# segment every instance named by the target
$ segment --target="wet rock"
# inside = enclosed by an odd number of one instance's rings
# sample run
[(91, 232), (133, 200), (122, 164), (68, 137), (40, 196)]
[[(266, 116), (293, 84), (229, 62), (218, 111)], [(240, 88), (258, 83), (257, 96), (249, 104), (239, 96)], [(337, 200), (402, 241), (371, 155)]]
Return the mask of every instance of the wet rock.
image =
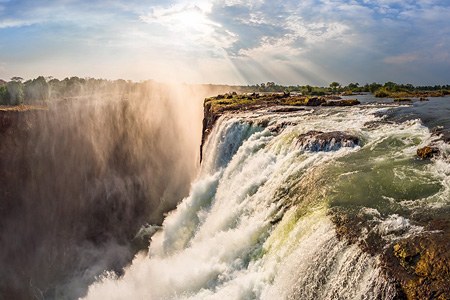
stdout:
[(417, 156), (421, 159), (429, 159), (439, 154), (439, 150), (437, 147), (429, 146), (425, 146), (425, 147), (418, 149), (417, 150)]
[(336, 100), (328, 101), (322, 106), (350, 106), (359, 105), (360, 103), (360, 101), (356, 99), (343, 99), (341, 100)]
[(284, 122), (278, 123), (268, 128), (271, 132), (275, 133), (279, 133), (287, 127), (290, 126), (297, 125), (293, 122), (288, 121)]
[(396, 98), (392, 101), (397, 102), (411, 102), (412, 100), (408, 98)]
[(278, 113), (293, 112), (305, 110), (305, 108), (299, 107), (278, 107), (280, 108), (275, 108), (268, 111), (271, 112)]
[(371, 121), (364, 123), (364, 127), (370, 129), (376, 129), (382, 126), (388, 124), (388, 125), (392, 124), (396, 124), (394, 122), (385, 120), (374, 120), (376, 121)]
[(205, 142), (215, 123), (220, 116), (220, 114), (214, 112), (210, 103), (205, 102), (204, 105), (204, 116), (202, 126), (202, 137), (200, 147), (200, 162), (202, 161), (203, 151), (203, 146)]
[(449, 232), (441, 232), (430, 234), (402, 240), (396, 243), (386, 251), (383, 256), (384, 266), (389, 276), (394, 278), (399, 283), (399, 287), (406, 297), (406, 299), (450, 299), (450, 287), (449, 283), (450, 275), (450, 257), (449, 236)]
[(313, 97), (305, 99), (304, 104), (304, 105), (309, 106), (319, 106), (325, 104), (327, 101), (322, 97)]
[(435, 136), (439, 136), (441, 140), (447, 143), (449, 143), (450, 141), (450, 132), (448, 129), (444, 129), (442, 126), (438, 126), (431, 129), (432, 135)]
[(316, 152), (319, 151), (335, 151), (343, 147), (353, 147), (359, 144), (359, 138), (355, 136), (339, 131), (328, 132), (314, 131), (310, 131), (297, 137), (297, 146), (303, 150)]
[(419, 100), (422, 101), (429, 101), (429, 99), (425, 97), (420, 97)]

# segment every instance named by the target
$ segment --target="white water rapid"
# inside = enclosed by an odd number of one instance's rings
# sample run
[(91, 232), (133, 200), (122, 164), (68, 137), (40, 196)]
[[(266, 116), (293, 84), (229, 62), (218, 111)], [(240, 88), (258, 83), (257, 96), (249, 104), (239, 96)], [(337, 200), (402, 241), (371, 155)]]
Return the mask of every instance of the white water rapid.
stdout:
[[(120, 277), (112, 273), (106, 273), (90, 287), (86, 299), (377, 299), (392, 299), (395, 294), (393, 285), (383, 276), (379, 263), (379, 257), (365, 253), (358, 246), (338, 237), (329, 214), (330, 207), (334, 205), (345, 207), (358, 200), (360, 213), (371, 218), (375, 230), (381, 233), (387, 242), (423, 229), (413, 226), (404, 218), (356, 197), (367, 193), (367, 199), (375, 199), (408, 207), (408, 195), (397, 198), (394, 193), (375, 194), (369, 180), (373, 170), (392, 170), (393, 178), (388, 179), (390, 183), (407, 174), (416, 173), (416, 181), (428, 186), (437, 183), (443, 183), (435, 192), (421, 196), (420, 205), (431, 207), (448, 205), (448, 178), (442, 165), (414, 166), (409, 163), (418, 146), (427, 144), (432, 138), (428, 129), (418, 120), (396, 124), (380, 123), (376, 126), (366, 125), (382, 120), (373, 113), (385, 108), (369, 107), (328, 108), (287, 113), (272, 113), (264, 110), (225, 116), (218, 120), (204, 147), (205, 155), (200, 175), (192, 186), (190, 194), (165, 219), (161, 229), (152, 238), (148, 253), (140, 253)], [(344, 143), (340, 146), (328, 147), (333, 151), (313, 151), (300, 147), (297, 141), (298, 136), (313, 130), (325, 132), (340, 131), (359, 137), (360, 144)], [(348, 183), (359, 178), (365, 178), (360, 187)]]

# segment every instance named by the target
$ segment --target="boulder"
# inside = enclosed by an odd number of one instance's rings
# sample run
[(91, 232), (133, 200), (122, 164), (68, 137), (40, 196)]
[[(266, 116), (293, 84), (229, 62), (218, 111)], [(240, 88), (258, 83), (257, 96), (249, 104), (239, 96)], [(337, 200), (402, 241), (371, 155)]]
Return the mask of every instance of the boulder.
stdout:
[(439, 154), (439, 150), (437, 147), (429, 146), (425, 146), (425, 147), (417, 149), (417, 156), (421, 159), (429, 159)]
[(320, 97), (312, 97), (310, 98), (306, 98), (304, 104), (307, 106), (318, 106), (322, 105), (327, 102), (326, 101), (324, 98)]
[(397, 102), (411, 102), (412, 100), (408, 98), (396, 98), (392, 101)]
[(335, 100), (327, 101), (327, 102), (322, 105), (324, 106), (350, 106), (359, 105), (360, 103), (360, 101), (356, 99), (342, 99), (340, 100)]
[(310, 131), (306, 133), (299, 135), (297, 139), (296, 145), (301, 149), (308, 151), (318, 152), (319, 151), (335, 151), (343, 147), (354, 147), (360, 143), (359, 138), (355, 136), (339, 131), (328, 132), (314, 131)]

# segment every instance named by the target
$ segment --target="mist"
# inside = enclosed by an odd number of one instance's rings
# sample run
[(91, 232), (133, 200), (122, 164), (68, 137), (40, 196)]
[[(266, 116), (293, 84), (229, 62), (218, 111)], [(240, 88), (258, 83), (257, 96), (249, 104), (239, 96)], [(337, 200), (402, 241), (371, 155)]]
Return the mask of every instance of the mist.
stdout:
[(1, 117), (0, 144), (0, 262), (0, 297), (6, 299), (73, 299), (84, 295), (88, 285), (105, 270), (112, 270), (120, 274), (122, 269), (142, 246), (133, 238), (144, 224), (161, 224), (165, 212), (174, 208), (179, 200), (186, 196), (199, 167), (199, 150), (201, 139), (202, 99), (218, 91), (187, 85), (168, 85), (148, 82), (137, 85), (132, 89), (114, 87), (107, 92), (83, 94), (48, 104), (48, 109), (4, 112)]

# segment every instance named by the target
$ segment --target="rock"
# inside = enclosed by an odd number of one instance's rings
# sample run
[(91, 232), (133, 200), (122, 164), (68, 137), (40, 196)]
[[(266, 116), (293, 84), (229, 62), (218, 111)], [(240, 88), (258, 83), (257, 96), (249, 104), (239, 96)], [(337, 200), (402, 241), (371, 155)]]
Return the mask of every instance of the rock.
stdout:
[(297, 137), (297, 146), (303, 150), (316, 152), (319, 151), (335, 151), (343, 147), (353, 147), (359, 144), (359, 138), (355, 136), (339, 131), (328, 132), (314, 131), (310, 131)]
[(319, 106), (327, 102), (326, 101), (324, 98), (320, 97), (312, 97), (310, 98), (305, 99), (304, 105), (309, 106)]
[(382, 259), (385, 269), (390, 277), (392, 277), (399, 283), (399, 287), (406, 297), (406, 299), (450, 299), (450, 287), (449, 283), (450, 275), (450, 250), (448, 240), (449, 236), (448, 232), (440, 232), (432, 234), (424, 235), (402, 240), (396, 243), (392, 246), (383, 254)]
[(425, 146), (425, 147), (418, 149), (417, 150), (417, 156), (421, 159), (429, 159), (439, 154), (439, 150), (437, 147), (429, 146)]
[(397, 102), (411, 102), (412, 100), (408, 98), (396, 98), (392, 101)]
[(439, 136), (439, 139), (445, 142), (445, 143), (449, 143), (450, 141), (450, 132), (449, 130), (442, 127), (443, 126), (439, 126), (437, 127), (433, 127), (431, 131), (433, 136)]
[(200, 147), (200, 162), (202, 161), (203, 151), (203, 146), (216, 121), (220, 116), (220, 114), (214, 112), (212, 109), (211, 103), (205, 102), (204, 105), (204, 114), (202, 126), (202, 137)]
[(273, 125), (267, 128), (272, 132), (275, 133), (279, 133), (286, 128), (286, 127), (295, 125), (295, 123), (288, 121), (284, 122), (278, 123), (275, 125)]
[(280, 108), (276, 108), (269, 110), (269, 112), (280, 113), (289, 112), (293, 112), (305, 110), (305, 108), (299, 107), (278, 107)]
[(422, 101), (429, 101), (429, 99), (425, 97), (420, 97), (419, 100)]
[(344, 99), (340, 100), (336, 100), (328, 101), (322, 106), (350, 106), (359, 105), (360, 103), (361, 102), (356, 99)]

